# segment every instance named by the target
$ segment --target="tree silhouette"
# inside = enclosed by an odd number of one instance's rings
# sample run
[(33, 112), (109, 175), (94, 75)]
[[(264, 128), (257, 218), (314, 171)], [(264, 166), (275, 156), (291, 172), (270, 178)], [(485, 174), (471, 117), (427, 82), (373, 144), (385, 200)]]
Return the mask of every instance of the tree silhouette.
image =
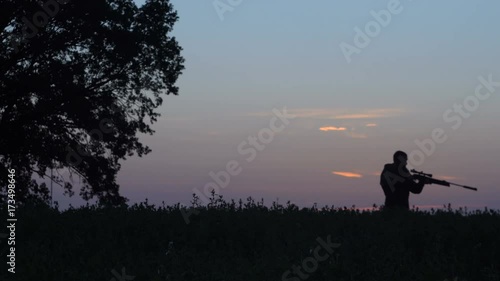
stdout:
[[(179, 94), (175, 83), (184, 68), (184, 60), (180, 53), (182, 49), (174, 37), (169, 35), (178, 17), (169, 0), (150, 0), (140, 7), (130, 0), (73, 1), (63, 0), (34, 1), (24, 0), (0, 0), (0, 41), (0, 186), (4, 201), (8, 183), (7, 169), (15, 169), (16, 200), (22, 202), (31, 198), (48, 200), (48, 189), (45, 183), (35, 180), (41, 177), (50, 178), (51, 169), (69, 169), (71, 175), (78, 174), (82, 180), (81, 196), (86, 200), (97, 197), (102, 204), (122, 204), (128, 200), (119, 194), (119, 187), (116, 182), (116, 175), (120, 168), (119, 160), (135, 154), (142, 156), (152, 150), (138, 141), (137, 133), (154, 134), (151, 126), (160, 115), (154, 110), (162, 104), (162, 95)], [(52, 178), (72, 196), (73, 185), (58, 176)]]

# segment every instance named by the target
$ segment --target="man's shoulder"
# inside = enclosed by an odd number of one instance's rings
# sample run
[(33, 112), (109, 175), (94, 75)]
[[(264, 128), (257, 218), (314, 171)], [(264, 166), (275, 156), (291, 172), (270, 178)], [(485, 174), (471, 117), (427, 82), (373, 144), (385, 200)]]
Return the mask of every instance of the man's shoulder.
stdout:
[(393, 163), (388, 163), (384, 165), (384, 170), (393, 170), (395, 166), (394, 165)]
[(394, 174), (392, 175), (397, 175), (401, 176), (401, 172), (397, 164), (391, 163), (389, 163), (384, 165), (384, 169), (382, 173), (382, 174), (387, 173)]

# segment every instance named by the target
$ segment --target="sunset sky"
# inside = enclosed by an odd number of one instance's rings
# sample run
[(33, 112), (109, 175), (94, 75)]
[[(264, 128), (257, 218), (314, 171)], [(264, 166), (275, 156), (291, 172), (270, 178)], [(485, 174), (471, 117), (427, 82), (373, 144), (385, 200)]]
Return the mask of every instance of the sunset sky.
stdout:
[[(157, 132), (152, 136), (141, 136), (142, 141), (154, 151), (141, 158), (133, 157), (124, 161), (118, 179), (122, 194), (133, 202), (142, 201), (189, 204), (192, 194), (214, 181), (210, 174), (231, 169), (239, 171), (220, 192), (226, 199), (254, 197), (269, 203), (279, 198), (280, 204), (290, 200), (300, 206), (325, 205), (366, 207), (383, 204), (384, 198), (379, 182), (380, 173), (385, 163), (390, 163), (396, 149), (410, 153), (413, 168), (434, 174), (436, 178), (478, 187), (478, 192), (460, 188), (431, 185), (425, 187), (422, 195), (410, 195), (410, 205), (439, 206), (450, 203), (454, 206), (500, 209), (499, 159), (500, 155), (500, 71), (499, 2), (495, 1), (393, 1), (283, 1), (245, 0), (222, 14), (217, 11), (213, 1), (171, 0), (180, 18), (173, 33), (183, 48), (186, 68), (178, 81), (179, 96), (165, 96), (161, 118), (152, 126)], [(364, 33), (367, 25), (375, 35), (356, 47), (356, 27)], [(381, 15), (391, 6), (394, 12), (384, 24), (374, 24), (374, 14)], [(69, 203), (77, 205), (82, 201), (78, 197), (64, 198), (58, 191), (54, 198), (63, 206)], [(341, 44), (353, 46), (358, 51), (346, 57)], [(284, 111), (296, 117), (282, 120), (275, 113)], [(416, 144), (424, 141), (433, 151), (427, 153)], [(248, 137), (257, 137), (258, 145), (253, 147)], [(220, 0), (222, 4), (236, 1)]]

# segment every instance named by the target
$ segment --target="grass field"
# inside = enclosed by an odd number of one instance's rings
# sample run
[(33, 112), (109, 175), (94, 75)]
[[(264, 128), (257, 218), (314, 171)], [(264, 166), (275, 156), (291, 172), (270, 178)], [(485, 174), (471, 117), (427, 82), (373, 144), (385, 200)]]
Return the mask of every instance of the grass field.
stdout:
[[(242, 202), (225, 202), (220, 196), (207, 207), (196, 206), (197, 215), (191, 215), (187, 224), (178, 205), (155, 207), (146, 202), (128, 207), (112, 208), (89, 206), (60, 212), (55, 208), (40, 205), (24, 207), (18, 210), (18, 222), (16, 226), (16, 274), (7, 274), (5, 262), (1, 280), (85, 281), (90, 280), (118, 281), (173, 280), (352, 280), (500, 280), (500, 212), (488, 210), (470, 212), (448, 209), (427, 211), (395, 212), (383, 211), (362, 212), (347, 208), (317, 207), (300, 209), (292, 204), (266, 206), (250, 198)], [(3, 240), (0, 245), (3, 259), (8, 249)]]

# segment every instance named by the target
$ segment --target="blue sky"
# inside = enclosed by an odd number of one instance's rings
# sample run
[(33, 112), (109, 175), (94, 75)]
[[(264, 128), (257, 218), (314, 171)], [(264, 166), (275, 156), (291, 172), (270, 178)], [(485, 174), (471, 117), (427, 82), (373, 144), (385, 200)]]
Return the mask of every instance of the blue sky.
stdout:
[[(243, 168), (220, 193), (227, 198), (263, 197), (268, 203), (278, 197), (281, 203), (290, 200), (302, 206), (326, 205), (365, 207), (384, 203), (378, 175), (386, 162), (391, 162), (393, 153), (400, 148), (408, 153), (419, 150), (414, 140), (430, 139), (435, 128), (442, 128), (447, 137), (417, 168), (452, 181), (480, 187), (480, 192), (431, 185), (425, 187), (422, 195), (410, 197), (410, 204), (425, 206), (439, 206), (449, 203), (456, 206), (500, 208), (498, 170), (500, 130), (499, 119), (500, 87), (477, 106), (456, 130), (442, 117), (445, 112), (474, 94), (479, 84), (479, 76), (500, 82), (500, 38), (498, 34), (500, 1), (399, 1), (401, 12), (392, 15), (389, 23), (348, 61), (339, 46), (343, 42), (354, 45), (355, 27), (363, 29), (374, 19), (371, 13), (386, 10), (391, 1), (283, 1), (245, 0), (219, 17), (212, 1), (172, 0), (180, 18), (173, 33), (183, 48), (186, 69), (177, 84), (180, 88), (180, 95), (166, 97), (160, 111), (164, 114), (154, 126), (156, 135), (142, 137), (143, 142), (152, 148), (152, 153), (141, 158), (134, 157), (124, 162), (118, 179), (123, 195), (135, 202), (146, 198), (155, 203), (189, 203), (194, 189), (202, 190), (205, 185), (214, 181), (208, 173), (225, 170), (228, 162), (234, 160)], [(238, 150), (239, 144), (268, 127), (275, 108), (281, 110), (285, 107), (296, 116), (282, 131), (275, 134), (272, 141), (250, 162)], [(65, 199), (59, 196), (61, 202), (77, 202), (77, 198)]]

